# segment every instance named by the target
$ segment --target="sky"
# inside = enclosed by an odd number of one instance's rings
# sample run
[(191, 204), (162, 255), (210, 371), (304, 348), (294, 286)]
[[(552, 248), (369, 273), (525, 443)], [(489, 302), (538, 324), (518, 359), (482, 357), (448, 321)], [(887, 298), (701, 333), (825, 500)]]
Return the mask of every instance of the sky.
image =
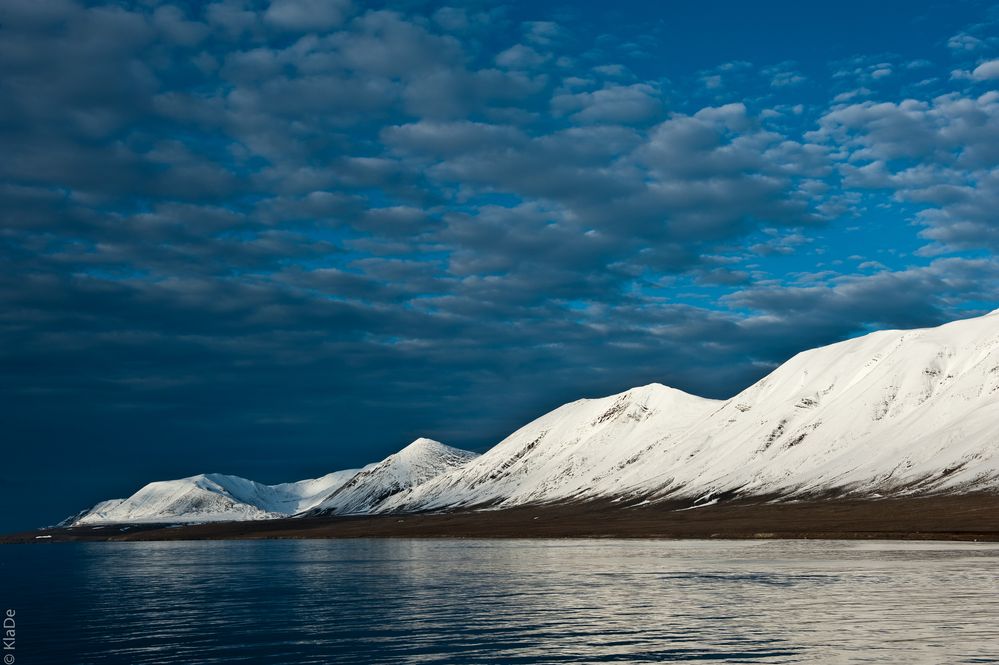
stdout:
[(3, 408), (0, 530), (48, 525), (101, 499), (127, 496), (148, 481), (221, 471), (272, 483), (311, 477), (381, 459), (421, 435), (482, 452), (531, 419), (574, 398), (609, 394), (655, 381), (709, 397), (731, 397), (799, 351), (879, 329), (929, 326), (999, 308), (999, 7), (986, 2), (790, 2), (438, 3), (334, 0), (79, 3), (68, 0), (3, 0), (0, 9), (0, 397)]

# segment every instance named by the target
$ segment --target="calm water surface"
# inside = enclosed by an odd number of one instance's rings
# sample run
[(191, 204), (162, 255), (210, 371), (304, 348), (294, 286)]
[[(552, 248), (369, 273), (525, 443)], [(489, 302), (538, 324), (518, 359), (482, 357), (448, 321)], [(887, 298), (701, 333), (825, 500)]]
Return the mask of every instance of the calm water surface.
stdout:
[(658, 541), (572, 540), (541, 541), (347, 540), (177, 543), (115, 543), (0, 546), (0, 603), (17, 611), (16, 663), (90, 664), (327, 663), (574, 663), (597, 662), (845, 663), (999, 663), (999, 546), (972, 544), (857, 543), (833, 541)]

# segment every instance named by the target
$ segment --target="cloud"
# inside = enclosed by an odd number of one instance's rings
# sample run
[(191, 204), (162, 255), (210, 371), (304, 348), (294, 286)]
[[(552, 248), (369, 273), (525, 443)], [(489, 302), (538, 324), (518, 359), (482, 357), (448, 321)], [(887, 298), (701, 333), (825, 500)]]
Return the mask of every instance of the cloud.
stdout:
[(726, 89), (727, 85), (733, 84), (745, 78), (753, 72), (754, 68), (752, 63), (745, 61), (730, 61), (710, 69), (699, 72), (698, 78), (701, 84), (710, 91), (718, 91)]
[(770, 77), (770, 86), (774, 88), (781, 88), (798, 85), (808, 80), (805, 76), (795, 69), (795, 63), (791, 62), (784, 62), (777, 65), (766, 68), (761, 72), (763, 76)]
[(522, 44), (517, 44), (499, 53), (495, 58), (496, 63), (502, 67), (517, 69), (532, 69), (541, 65), (547, 61), (547, 57), (530, 47)]
[(550, 21), (528, 21), (522, 24), (525, 41), (533, 45), (545, 48), (550, 47), (570, 37), (568, 31), (563, 28), (558, 23)]
[(950, 49), (958, 51), (973, 51), (984, 47), (984, 42), (980, 39), (972, 35), (962, 32), (950, 37), (947, 42), (947, 45)]
[(910, 99), (899, 102), (867, 102), (840, 107), (826, 114), (820, 121), (821, 129), (812, 137), (848, 147), (849, 156), (840, 168), (848, 185), (852, 187), (893, 190), (897, 199), (922, 206), (914, 218), (926, 228), (921, 235), (934, 243), (922, 249), (924, 253), (937, 254), (941, 252), (982, 248), (998, 249), (995, 217), (992, 212), (999, 196), (999, 181), (995, 178), (999, 164), (999, 151), (994, 138), (999, 129), (999, 93), (989, 92), (977, 97), (968, 97), (954, 93), (927, 101)]
[(552, 100), (552, 106), (556, 113), (569, 114), (572, 120), (582, 123), (620, 123), (624, 124), (639, 123), (652, 119), (661, 114), (662, 106), (658, 92), (653, 86), (646, 84), (633, 84), (626, 86), (609, 86), (590, 92), (557, 95)]
[(795, 72), (784, 71), (775, 74), (771, 82), (771, 87), (784, 87), (799, 84), (807, 80), (804, 76)]
[(300, 32), (324, 32), (341, 25), (352, 8), (349, 0), (272, 0), (263, 17), (265, 22), (279, 29)]
[(927, 266), (897, 271), (883, 270), (868, 275), (837, 275), (819, 284), (757, 286), (735, 292), (726, 298), (732, 305), (757, 311), (760, 317), (757, 326), (765, 320), (767, 324), (795, 330), (796, 334), (813, 337), (815, 344), (831, 341), (868, 328), (902, 328), (935, 325), (950, 319), (952, 298), (989, 298), (999, 284), (999, 266), (989, 260), (951, 258), (936, 260)]
[(203, 41), (209, 35), (210, 29), (204, 23), (188, 20), (179, 8), (172, 6), (160, 6), (153, 12), (153, 21), (157, 28), (161, 31), (165, 38), (175, 43), (185, 46), (192, 47)]
[(991, 60), (978, 65), (972, 72), (972, 77), (978, 80), (990, 80), (999, 78), (999, 60)]

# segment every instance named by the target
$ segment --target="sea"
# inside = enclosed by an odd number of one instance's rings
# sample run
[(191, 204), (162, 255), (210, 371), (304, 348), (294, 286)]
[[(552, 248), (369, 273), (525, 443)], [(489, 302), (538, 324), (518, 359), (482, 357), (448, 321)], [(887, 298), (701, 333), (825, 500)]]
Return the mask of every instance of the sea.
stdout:
[(0, 617), (12, 618), (13, 648), (0, 650), (6, 665), (166, 664), (485, 663), (870, 663), (943, 664), (999, 662), (999, 544), (970, 543), (819, 541), (521, 540), (363, 539), (181, 542), (63, 543), (0, 546)]

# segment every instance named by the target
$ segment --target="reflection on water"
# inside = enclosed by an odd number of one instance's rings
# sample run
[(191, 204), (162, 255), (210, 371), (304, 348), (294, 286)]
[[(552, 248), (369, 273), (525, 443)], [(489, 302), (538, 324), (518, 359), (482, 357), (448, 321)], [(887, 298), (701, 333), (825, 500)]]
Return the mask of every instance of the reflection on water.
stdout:
[(0, 547), (0, 603), (17, 609), (17, 663), (351, 663), (392, 662), (437, 663), (717, 662), (728, 663), (999, 663), (999, 546), (972, 544), (853, 543), (838, 541), (677, 541), (564, 540), (542, 541), (345, 540), (188, 543), (105, 543)]

